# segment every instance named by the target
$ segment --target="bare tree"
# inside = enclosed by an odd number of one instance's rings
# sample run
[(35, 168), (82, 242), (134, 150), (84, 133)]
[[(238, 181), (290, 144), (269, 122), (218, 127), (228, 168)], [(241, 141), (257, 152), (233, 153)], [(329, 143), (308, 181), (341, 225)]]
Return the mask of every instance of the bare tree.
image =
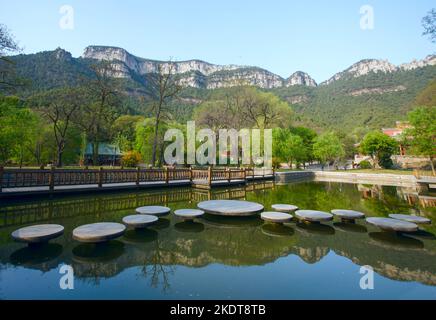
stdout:
[(8, 90), (12, 89), (20, 84), (16, 75), (15, 64), (7, 55), (21, 50), (17, 43), (5, 25), (0, 24), (0, 89), (4, 90)]
[(253, 88), (246, 88), (243, 94), (242, 101), (242, 109), (241, 107), (242, 116), (252, 123), (258, 128), (264, 129), (269, 128), (272, 124), (280, 127), (284, 126), (290, 122), (292, 112), (290, 107), (286, 103), (270, 93), (266, 93), (260, 92)]
[(152, 107), (152, 111), (154, 114), (155, 124), (152, 153), (152, 165), (154, 166), (156, 163), (157, 146), (158, 142), (159, 126), (162, 118), (168, 110), (168, 103), (177, 98), (182, 88), (178, 80), (175, 75), (175, 62), (170, 61), (165, 64), (159, 64), (158, 67), (157, 73), (149, 77), (149, 92), (153, 100)]
[(34, 105), (39, 112), (49, 121), (52, 126), (56, 145), (56, 165), (61, 168), (63, 164), (63, 154), (67, 141), (67, 135), (71, 126), (74, 117), (79, 110), (82, 102), (80, 93), (76, 90), (67, 88), (68, 89), (55, 89), (36, 96), (30, 99), (30, 103)]
[(119, 101), (120, 92), (113, 76), (116, 72), (114, 65), (109, 62), (103, 62), (91, 66), (94, 74), (92, 79), (84, 79), (82, 85), (85, 91), (86, 102), (81, 105), (80, 112), (76, 118), (75, 116), (75, 121), (82, 129), (86, 134), (87, 139), (91, 142), (93, 153), (93, 164), (98, 165), (98, 150), (100, 141), (110, 140), (110, 129), (119, 112), (120, 100)]
[(430, 40), (434, 43), (436, 42), (436, 9), (431, 9), (427, 14), (422, 20), (422, 24), (424, 28), (423, 36), (424, 35), (425, 35), (429, 36)]

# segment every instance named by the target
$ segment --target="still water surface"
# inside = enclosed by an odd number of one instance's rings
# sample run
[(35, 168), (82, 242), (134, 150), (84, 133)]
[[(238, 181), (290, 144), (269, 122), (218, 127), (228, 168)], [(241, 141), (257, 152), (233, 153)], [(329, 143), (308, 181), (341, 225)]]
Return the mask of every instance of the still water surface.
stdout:
[[(122, 237), (105, 245), (83, 245), (71, 239), (71, 230), (80, 225), (101, 221), (121, 221), (123, 216), (134, 213), (135, 207), (154, 204), (167, 205), (173, 209), (194, 208), (199, 201), (210, 199), (244, 199), (262, 203), (268, 211), (273, 203), (291, 203), (301, 208), (329, 211), (336, 208), (352, 209), (364, 212), (369, 216), (386, 216), (390, 213), (402, 213), (424, 215), (436, 221), (436, 210), (431, 204), (419, 200), (414, 191), (407, 188), (320, 182), (305, 182), (282, 185), (266, 182), (239, 188), (222, 189), (211, 192), (183, 188), (149, 191), (115, 193), (51, 199), (2, 203), (0, 207), (0, 298), (5, 299), (335, 299), (436, 299), (436, 228), (432, 225), (413, 235), (399, 237), (379, 230), (362, 221), (354, 225), (345, 225), (336, 221), (320, 225), (301, 225), (294, 222), (281, 226), (266, 224), (258, 217), (246, 218), (217, 217), (207, 215), (193, 223), (182, 222), (172, 215), (160, 219), (158, 224), (143, 231), (130, 230)], [(19, 227), (38, 223), (57, 223), (65, 226), (65, 235), (36, 250), (11, 240), (10, 233)], [(74, 290), (61, 290), (59, 284), (62, 275), (58, 272), (63, 264), (72, 265), (74, 272)], [(363, 275), (359, 271), (362, 265), (370, 265), (374, 271), (374, 290), (362, 290), (359, 284)]]

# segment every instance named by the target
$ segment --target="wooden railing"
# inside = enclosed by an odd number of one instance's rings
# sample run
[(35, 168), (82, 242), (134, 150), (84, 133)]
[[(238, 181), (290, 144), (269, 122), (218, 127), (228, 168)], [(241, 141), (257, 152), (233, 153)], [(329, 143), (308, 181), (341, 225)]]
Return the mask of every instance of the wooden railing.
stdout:
[(55, 187), (81, 185), (95, 185), (101, 188), (103, 185), (123, 183), (130, 183), (138, 185), (149, 182), (162, 182), (167, 184), (173, 181), (190, 181), (199, 184), (205, 184), (210, 185), (215, 181), (224, 181), (247, 180), (247, 178), (264, 177), (275, 173), (271, 169), (233, 168), (224, 168), (226, 169), (207, 167), (209, 168), (185, 168), (121, 169), (58, 169), (53, 167), (49, 169), (5, 169), (0, 166), (0, 193), (4, 187), (9, 189), (18, 188), (48, 187), (50, 191), (54, 191)]
[(184, 187), (156, 192), (124, 193), (115, 193), (108, 195), (103, 195), (75, 198), (56, 198), (45, 201), (26, 201), (0, 206), (0, 228), (5, 226), (20, 225), (46, 221), (60, 220), (71, 217), (90, 215), (120, 211), (129, 211), (134, 212), (135, 207), (151, 205), (163, 205), (172, 207), (175, 203), (192, 201), (197, 202), (208, 200), (237, 199), (242, 199), (246, 197), (247, 192), (260, 189), (271, 189), (273, 186), (273, 182), (259, 182), (240, 187), (218, 189), (214, 191)]

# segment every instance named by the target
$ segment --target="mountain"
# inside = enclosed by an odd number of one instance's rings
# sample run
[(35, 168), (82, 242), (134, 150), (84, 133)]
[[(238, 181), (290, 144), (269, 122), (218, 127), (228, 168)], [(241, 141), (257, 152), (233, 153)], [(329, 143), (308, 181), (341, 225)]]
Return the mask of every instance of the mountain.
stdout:
[[(176, 61), (172, 62), (174, 71), (181, 79), (181, 83), (188, 87), (211, 89), (236, 86), (241, 84), (258, 86), (259, 88), (269, 89), (300, 84), (311, 86), (316, 86), (316, 82), (307, 74), (303, 72), (297, 72), (287, 79), (285, 79), (273, 73), (258, 67), (233, 65), (219, 65), (213, 64), (199, 60), (189, 60), (185, 61)], [(130, 78), (132, 73), (143, 76), (143, 75), (158, 72), (159, 65), (165, 71), (169, 66), (169, 62), (165, 61), (159, 61), (141, 58), (134, 56), (122, 48), (102, 46), (88, 46), (83, 53), (82, 58), (89, 59), (111, 61), (117, 66), (118, 73), (114, 75), (115, 77), (126, 78)]]
[(294, 73), (287, 79), (286, 78), (285, 86), (288, 87), (296, 85), (302, 85), (306, 86), (315, 87), (317, 86), (317, 84), (307, 73), (300, 71), (298, 71)]
[[(295, 112), (295, 122), (321, 130), (330, 128), (348, 130), (358, 127), (380, 128), (393, 125), (396, 120), (404, 119), (407, 113), (416, 102), (417, 97), (436, 77), (436, 55), (430, 55), (424, 59), (396, 66), (385, 60), (369, 59), (361, 60), (318, 85), (309, 75), (301, 71), (296, 72), (286, 79), (267, 70), (254, 66), (218, 65), (199, 60), (174, 61), (174, 69), (185, 88), (179, 101), (173, 107), (181, 121), (189, 119), (196, 106), (209, 96), (212, 90), (225, 90), (229, 87), (240, 85), (255, 85), (263, 90), (273, 92), (291, 104)], [(91, 76), (90, 65), (101, 60), (111, 61), (117, 69), (113, 76), (117, 78), (125, 92), (131, 98), (145, 94), (144, 86), (148, 77), (157, 72), (160, 66), (164, 69), (169, 67), (168, 61), (160, 61), (136, 57), (122, 48), (99, 46), (88, 46), (81, 57), (75, 58), (68, 52), (59, 48), (53, 51), (46, 51), (33, 54), (23, 54), (10, 57), (15, 63), (20, 77), (31, 79), (31, 85), (20, 89), (17, 94), (25, 96), (37, 91), (58, 87), (78, 84), (82, 78)], [(143, 112), (134, 99), (129, 99), (130, 109)], [(435, 86), (425, 89), (431, 92)]]
[(399, 66), (395, 66), (386, 60), (368, 59), (362, 60), (354, 64), (347, 69), (334, 75), (328, 80), (320, 84), (322, 85), (327, 85), (335, 81), (345, 78), (356, 77), (360, 77), (366, 75), (370, 73), (389, 73), (401, 71), (408, 71), (428, 66), (432, 66), (436, 65), (436, 55), (428, 55), (425, 59), (417, 61), (415, 60), (409, 63), (406, 63)]
[(426, 101), (431, 100), (431, 91), (434, 96), (434, 86), (428, 87), (430, 83), (436, 79), (436, 56), (432, 55), (422, 60), (396, 66), (386, 61), (380, 60), (363, 60), (338, 73), (315, 88), (301, 86), (273, 89), (275, 93), (292, 104), (298, 119), (302, 124), (320, 129), (328, 128), (349, 131), (357, 127), (367, 127), (373, 129), (392, 126), (396, 120), (404, 120), (407, 114), (417, 103), (417, 98), (425, 93)]

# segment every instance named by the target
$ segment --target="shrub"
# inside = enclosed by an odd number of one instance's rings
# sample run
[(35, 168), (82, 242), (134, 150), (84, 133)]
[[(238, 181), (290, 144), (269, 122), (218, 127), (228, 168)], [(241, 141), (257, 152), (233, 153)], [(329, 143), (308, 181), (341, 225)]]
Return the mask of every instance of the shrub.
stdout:
[(380, 154), (378, 161), (379, 166), (385, 169), (388, 169), (393, 167), (393, 162), (391, 158), (391, 155), (386, 153), (381, 153), (383, 154)]
[(280, 160), (276, 157), (273, 157), (272, 160), (272, 166), (275, 168), (280, 168), (280, 164), (281, 164)]
[(372, 167), (371, 163), (367, 160), (364, 160), (359, 163), (359, 167), (362, 169), (371, 169)]
[(138, 165), (141, 161), (142, 160), (141, 155), (138, 151), (128, 151), (123, 154), (122, 161), (121, 161), (123, 166), (128, 167), (134, 167)]

